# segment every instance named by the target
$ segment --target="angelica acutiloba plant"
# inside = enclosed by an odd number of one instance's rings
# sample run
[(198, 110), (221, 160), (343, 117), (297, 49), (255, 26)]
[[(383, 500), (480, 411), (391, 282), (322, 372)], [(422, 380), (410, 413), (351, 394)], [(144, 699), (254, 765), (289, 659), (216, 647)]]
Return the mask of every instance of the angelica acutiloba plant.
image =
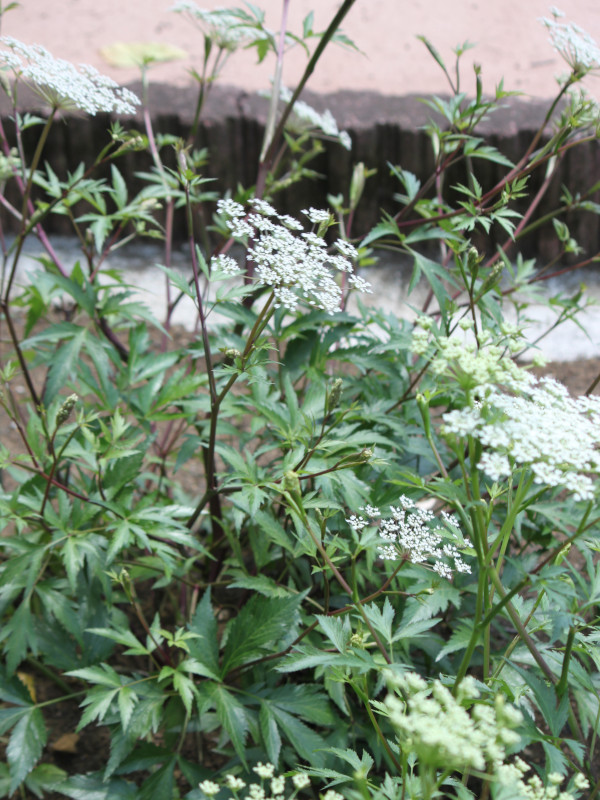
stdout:
[[(346, 795), (407, 797), (421, 774), (415, 797), (470, 777), (487, 791), (497, 792), (496, 710), (513, 704), (511, 749), (541, 742), (547, 756), (543, 779), (518, 787), (525, 767), (507, 756), (519, 794), (546, 797), (582, 767), (594, 779), (586, 750), (597, 730), (595, 639), (595, 401), (573, 400), (551, 382), (536, 382), (510, 357), (525, 348), (517, 328), (503, 320), (503, 297), (535, 278), (531, 266), (518, 261), (510, 288), (499, 286), (500, 262), (513, 269), (504, 246), (501, 259), (474, 252), (466, 232), (496, 222), (518, 237), (536, 221), (509, 208), (512, 196), (526, 191), (526, 172), (576, 145), (574, 118), (591, 135), (591, 105), (575, 104), (546, 150), (537, 151), (542, 133), (497, 186), (454, 207), (444, 197), (443, 171), (455, 161), (504, 158), (477, 139), (475, 124), (495, 103), (454, 101), (452, 129), (430, 128), (439, 159), (433, 199), (400, 171), (408, 195), (399, 213), (359, 241), (352, 220), (369, 169), (357, 164), (346, 197), (332, 198), (333, 210), (306, 208), (297, 220), (278, 209), (278, 190), (306, 174), (287, 160), (291, 143), (309, 157), (323, 139), (346, 148), (352, 141), (327, 114), (318, 115), (297, 97), (351, 2), (345, 3), (318, 39), (308, 16), (301, 37), (287, 36), (285, 15), (279, 32), (268, 31), (258, 9), (206, 12), (187, 2), (177, 8), (199, 24), (204, 45), (196, 119), (186, 142), (156, 134), (142, 97), (143, 135), (113, 124), (106, 151), (65, 178), (39, 166), (47, 127), (69, 102), (83, 112), (116, 109), (132, 97), (95, 75), (99, 107), (38, 74), (22, 58), (50, 58), (38, 49), (7, 42), (5, 65), (43, 90), (52, 110), (29, 163), (16, 113), (16, 143), (3, 136), (2, 175), (22, 182), (22, 210), (9, 208), (22, 227), (6, 258), (5, 313), (14, 356), (2, 366), (2, 405), (19, 438), (18, 452), (2, 449), (0, 630), (4, 656), (0, 726), (9, 743), (0, 776), (10, 790), (121, 795), (201, 798), (253, 786), (257, 774), (264, 783), (247, 796), (294, 794), (305, 780), (286, 781), (282, 771), (298, 767), (338, 786)], [(193, 152), (193, 136), (207, 92), (224, 59), (250, 43), (276, 57), (270, 109), (255, 185), (220, 199), (202, 175), (208, 153)], [(197, 334), (181, 346), (169, 340), (170, 316), (155, 345), (147, 326), (157, 323), (108, 264), (112, 249), (147, 232), (164, 237), (170, 311), (179, 294), (190, 296), (197, 310)], [(440, 239), (440, 264), (416, 253), (416, 265), (429, 278), (432, 292), (417, 326), (361, 305), (370, 287), (358, 271), (368, 245), (392, 236), (409, 253), (420, 238)], [(50, 774), (41, 763), (52, 709), (74, 693), (81, 704), (80, 734), (104, 725), (111, 736), (110, 753), (91, 775)], [(430, 692), (481, 742), (485, 720), (490, 738), (477, 761), (432, 762), (421, 736)], [(43, 224), (53, 210), (65, 212), (82, 244), (82, 260), (69, 272), (57, 259)], [(47, 251), (35, 281), (15, 297), (19, 248), (34, 231)], [(142, 192), (132, 198), (116, 159), (129, 149), (146, 149), (152, 166)], [(185, 215), (191, 281), (170, 269), (172, 216), (179, 207)], [(304, 76), (293, 92), (285, 89), (283, 62), (288, 45), (317, 41)], [(385, 668), (421, 695), (408, 709), (383, 705)], [(53, 681), (60, 697), (39, 703), (16, 672)], [(456, 711), (475, 678), (480, 681), (477, 714)], [(584, 576), (569, 565), (569, 545), (586, 561)], [(591, 67), (578, 56), (573, 85)], [(26, 309), (24, 342), (16, 319), (19, 304)], [(163, 156), (174, 144), (176, 169), (164, 167)], [(110, 161), (110, 181), (96, 177), (95, 168)], [(51, 302), (69, 296), (58, 323)], [(450, 723), (437, 708), (438, 741)], [(28, 408), (13, 387), (25, 380)], [(34, 207), (32, 186), (49, 198)], [(565, 251), (577, 248), (558, 225)]]
[[(432, 321), (423, 318), (413, 337), (413, 352), (429, 362), (436, 382), (417, 399), (432, 452), (444, 482), (436, 481), (434, 493), (449, 502), (471, 539), (478, 563), (477, 595), (468, 643), (457, 671), (455, 687), (470, 668), (475, 650), (481, 647), (483, 676), (496, 681), (505, 668), (501, 650), (494, 653), (494, 628), (500, 615), (508, 617), (516, 630), (518, 639), (508, 644), (507, 652), (513, 653), (517, 640), (553, 687), (558, 701), (568, 702), (568, 685), (578, 625), (573, 617), (566, 648), (558, 650), (527, 629), (535, 619), (539, 630), (549, 630), (540, 620), (553, 618), (551, 610), (537, 614), (549, 600), (543, 580), (537, 582), (547, 568), (558, 564), (565, 548), (583, 538), (598, 524), (596, 510), (596, 489), (599, 470), (597, 421), (600, 408), (597, 397), (572, 398), (564, 386), (552, 379), (536, 379), (505, 356), (506, 345), (514, 333), (493, 343), (490, 332), (480, 331), (478, 341), (465, 341), (465, 332), (448, 337), (436, 336)], [(569, 527), (560, 527), (563, 534), (531, 560), (529, 570), (519, 569), (511, 554), (527, 546), (528, 541), (523, 524), (528, 516), (531, 520), (543, 518), (564, 489), (571, 499)], [(453, 407), (434, 423), (429, 412), (437, 394), (451, 393)], [(532, 592), (536, 600), (527, 615), (517, 609), (521, 604), (521, 592)], [(582, 735), (573, 708), (568, 712), (572, 734)], [(577, 614), (577, 603), (573, 597), (568, 612)], [(462, 325), (471, 336), (473, 326)]]
[(477, 777), (483, 782), (485, 797), (490, 789), (494, 798), (515, 797), (532, 800), (573, 799), (589, 788), (589, 783), (583, 774), (577, 773), (571, 782), (570, 791), (559, 788), (565, 779), (560, 773), (550, 773), (546, 784), (535, 774), (527, 776), (533, 769), (520, 757), (510, 758), (507, 753), (519, 743), (520, 737), (516, 730), (523, 722), (522, 714), (508, 703), (502, 695), (496, 695), (493, 704), (481, 704), (481, 687), (469, 676), (457, 684), (454, 693), (438, 679), (429, 683), (416, 673), (406, 672), (402, 676), (389, 674), (389, 691), (383, 703), (377, 703), (378, 712), (389, 718), (399, 743), (406, 773), (410, 757), (415, 759), (416, 772), (412, 781), (416, 796), (429, 800), (443, 791), (445, 797), (460, 797), (458, 776), (462, 776), (462, 789), (469, 778)]

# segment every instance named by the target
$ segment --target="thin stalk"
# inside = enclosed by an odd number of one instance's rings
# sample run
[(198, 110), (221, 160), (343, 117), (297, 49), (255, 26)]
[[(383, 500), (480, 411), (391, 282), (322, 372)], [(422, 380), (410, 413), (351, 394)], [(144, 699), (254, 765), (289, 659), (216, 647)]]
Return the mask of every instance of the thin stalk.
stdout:
[(387, 755), (391, 761), (399, 776), (402, 775), (402, 766), (398, 761), (381, 729), (372, 709), (368, 691), (366, 676), (363, 676), (364, 689), (360, 689), (355, 685), (351, 683), (358, 696), (363, 703), (369, 717), (369, 719)]
[(271, 167), (272, 160), (278, 147), (278, 143), (282, 136), (287, 121), (292, 111), (294, 104), (314, 71), (319, 59), (343, 20), (357, 0), (345, 0), (320, 39), (290, 100), (283, 112), (264, 155), (260, 162), (259, 166), (255, 192), (257, 197), (262, 197), (266, 182), (267, 175)]
[(275, 73), (273, 78), (272, 91), (269, 110), (263, 143), (263, 145), (260, 156), (260, 162), (264, 161), (267, 152), (272, 141), (275, 130), (277, 112), (279, 101), (282, 78), (287, 22), (290, 0), (283, 0), (282, 20), (280, 26)]
[[(485, 609), (487, 582), (487, 542), (484, 542), (486, 535), (486, 526), (481, 524), (481, 518), (473, 508), (469, 513), (461, 515), (465, 520), (469, 519), (468, 531), (471, 535), (478, 561), (478, 576), (474, 624), (472, 633), (456, 675), (453, 689), (454, 693), (466, 674), (481, 633), (490, 629), (481, 625), (481, 621), (484, 615)], [(459, 451), (458, 458), (468, 499), (471, 502), (480, 499), (479, 478), (476, 468), (468, 474), (463, 453)], [(484, 637), (484, 663), (489, 657), (489, 640)], [(476, 464), (478, 460), (471, 451), (471, 463)], [(470, 436), (469, 447), (472, 451), (474, 444)], [(474, 492), (470, 491), (473, 486)]]
[[(491, 677), (490, 683), (494, 683), (498, 678), (507, 662), (509, 657), (521, 640), (519, 635), (515, 635), (506, 649), (503, 656), (494, 673)], [(531, 610), (527, 616), (524, 622), (525, 627), (529, 624), (541, 602), (545, 594), (544, 588), (539, 594), (535, 601)], [(492, 619), (492, 615), (487, 615)]]
[(41, 402), (34, 385), (25, 359), (23, 355), (18, 336), (15, 329), (9, 309), (9, 304), (7, 298), (0, 302), (0, 309), (4, 314), (9, 330), (11, 341), (13, 346), (33, 403), (38, 414)]
[(78, 426), (75, 426), (65, 441), (58, 454), (55, 454), (54, 449), (54, 441), (58, 430), (58, 426), (55, 430), (50, 441), (50, 447), (52, 455), (52, 463), (48, 480), (46, 486), (42, 503), (40, 509), (40, 517), (43, 517), (46, 505), (48, 501), (50, 489), (53, 480), (61, 458), (65, 450), (78, 430)]
[(29, 664), (35, 670), (54, 683), (68, 695), (71, 691), (71, 687), (58, 675), (51, 669), (42, 663), (32, 657), (26, 657), (26, 663)]
[(343, 589), (353, 600), (356, 608), (359, 612), (375, 643), (388, 665), (393, 663), (386, 649), (377, 633), (374, 629), (364, 610), (362, 603), (330, 558), (319, 538), (314, 533), (301, 503), (296, 500), (289, 491), (285, 495), (300, 517), (317, 549), (325, 562), (334, 575), (339, 584)]
[(564, 157), (564, 153), (561, 153), (554, 163), (552, 168), (546, 176), (541, 186), (513, 232), (512, 236), (508, 238), (500, 250), (497, 250), (495, 254), (486, 262), (485, 268), (492, 267), (500, 257), (501, 252), (507, 254), (511, 246), (515, 244), (516, 239), (520, 237), (524, 232), (531, 217), (546, 193), (556, 173), (558, 166)]
[[(536, 662), (546, 677), (553, 685), (556, 684), (556, 678), (527, 631), (520, 620), (519, 616), (511, 602), (507, 600), (506, 605), (506, 610), (514, 626)], [(506, 596), (506, 592), (494, 567), (490, 565), (489, 574), (492, 581), (499, 595), (502, 599)]]
[[(203, 510), (207, 502), (211, 502), (217, 493), (215, 478), (215, 452), (219, 410), (224, 399), (237, 380), (239, 374), (233, 373), (219, 394), (216, 396), (216, 386), (214, 402), (211, 398), (209, 441), (203, 452), (207, 488), (186, 524), (187, 528), (191, 529)], [(241, 356), (243, 366), (251, 353), (256, 341), (268, 323), (275, 309), (273, 308), (274, 296), (272, 291), (269, 297), (257, 318), (251, 331), (244, 350)]]
[[(522, 640), (547, 679), (554, 686), (556, 692), (557, 682), (556, 677), (548, 665), (523, 625), (512, 603), (507, 602), (506, 608), (509, 615)], [(582, 732), (572, 707), (569, 702), (569, 722), (572, 732), (580, 741), (584, 740)], [(495, 569), (491, 566), (490, 571), (490, 576), (501, 598), (505, 595), (505, 590)]]
[(56, 109), (53, 109), (40, 135), (29, 169), (29, 176), (23, 190), (23, 200), (21, 213), (22, 223), (21, 229), (19, 233), (15, 252), (13, 258), (12, 264), (4, 294), (4, 299), (7, 303), (16, 273), (18, 263), (22, 250), (27, 232), (26, 220), (28, 208), (28, 204), (30, 199), (34, 176), (36, 171), (51, 127), (54, 120)]
[(568, 677), (570, 662), (572, 654), (576, 629), (574, 625), (570, 625), (568, 634), (565, 646), (561, 674), (558, 682), (556, 686), (556, 694), (559, 699), (565, 695), (568, 689)]

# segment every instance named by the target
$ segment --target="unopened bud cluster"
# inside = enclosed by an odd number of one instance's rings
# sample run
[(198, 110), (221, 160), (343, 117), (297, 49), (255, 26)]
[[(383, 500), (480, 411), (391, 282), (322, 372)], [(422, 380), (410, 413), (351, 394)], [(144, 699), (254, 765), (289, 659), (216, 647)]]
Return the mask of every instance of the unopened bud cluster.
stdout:
[(507, 748), (519, 742), (521, 737), (513, 730), (522, 722), (522, 715), (518, 710), (506, 705), (502, 696), (498, 696), (494, 706), (475, 702), (480, 696), (475, 680), (468, 676), (458, 685), (455, 695), (437, 679), (430, 683), (416, 673), (408, 672), (400, 676), (395, 675), (390, 678), (390, 685), (394, 690), (385, 699), (389, 717), (404, 751), (416, 754), (420, 763), (433, 767), (460, 771), (472, 769), (482, 771), (504, 762)]
[(59, 427), (65, 423), (69, 418), (73, 410), (79, 399), (77, 394), (71, 394), (62, 404), (57, 413), (56, 420), (56, 426)]

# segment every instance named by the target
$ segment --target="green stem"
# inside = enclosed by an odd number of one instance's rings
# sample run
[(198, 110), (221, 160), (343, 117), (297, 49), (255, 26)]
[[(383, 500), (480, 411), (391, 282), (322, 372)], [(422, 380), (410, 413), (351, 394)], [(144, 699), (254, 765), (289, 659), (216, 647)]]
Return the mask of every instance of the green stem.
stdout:
[[(508, 601), (506, 608), (509, 615), (522, 640), (549, 682), (556, 688), (557, 681), (556, 677), (537, 648), (533, 640), (526, 630), (512, 604)], [(569, 702), (569, 723), (573, 734), (581, 741), (585, 740), (574, 712), (571, 704)], [(495, 586), (500, 596), (503, 597), (505, 592), (499, 577), (494, 567), (490, 567), (490, 575)]]
[[(520, 636), (516, 635), (511, 642), (504, 653), (503, 657), (491, 678), (490, 683), (493, 684), (497, 679), (508, 662), (509, 657), (512, 653), (520, 641)], [(545, 590), (542, 590), (538, 596), (531, 610), (527, 616), (524, 623), (525, 628), (529, 624), (541, 602), (545, 594)], [(492, 611), (488, 616), (492, 620)], [(512, 592), (507, 594), (507, 597), (512, 596)]]
[[(505, 605), (508, 614), (514, 626), (536, 662), (546, 677), (552, 684), (556, 684), (556, 678), (523, 625), (514, 607), (510, 601), (507, 601)], [(499, 595), (503, 600), (506, 596), (506, 592), (494, 567), (490, 565), (489, 572), (490, 577)]]
[(343, 20), (357, 0), (344, 0), (338, 11), (321, 37), (289, 102), (285, 108), (277, 126), (265, 151), (264, 156), (260, 161), (256, 187), (256, 196), (261, 197), (264, 190), (267, 175), (287, 121), (292, 111), (293, 106), (313, 72), (319, 59)]
[(54, 441), (58, 428), (55, 429), (50, 444), (52, 455), (52, 463), (48, 479), (46, 485), (45, 491), (40, 511), (40, 516), (43, 517), (45, 509), (49, 496), (50, 489), (57, 469), (64, 452), (78, 430), (79, 426), (75, 426), (60, 449), (58, 455), (54, 451)]
[(38, 672), (61, 688), (67, 695), (71, 692), (71, 688), (63, 679), (47, 666), (32, 657), (27, 657), (26, 662), (28, 664)]
[(264, 161), (267, 152), (273, 139), (274, 134), (281, 87), (287, 22), (290, 0), (283, 0), (282, 19), (279, 34), (279, 41), (277, 51), (277, 57), (275, 73), (273, 78), (272, 91), (269, 110), (262, 149), (260, 156), (260, 162)]
[(34, 177), (51, 127), (54, 120), (56, 110), (54, 107), (42, 131), (35, 150), (29, 170), (29, 175), (23, 191), (23, 198), (21, 215), (22, 223), (21, 229), (19, 233), (10, 273), (4, 295), (4, 300), (8, 303), (9, 296), (16, 273), (19, 260), (28, 230), (27, 223), (27, 213)]
[[(224, 399), (239, 377), (238, 373), (233, 373), (217, 396), (214, 388), (215, 395), (214, 400), (211, 392), (211, 403), (209, 437), (209, 441), (204, 449), (203, 456), (205, 464), (206, 482), (206, 490), (186, 523), (187, 528), (191, 529), (207, 504), (216, 494), (215, 477), (215, 452), (217, 433), (219, 409)], [(272, 291), (269, 297), (257, 318), (251, 331), (241, 357), (243, 366), (253, 350), (256, 341), (267, 325), (275, 310), (273, 306), (274, 295)]]
[(363, 676), (364, 689), (359, 690), (358, 687), (352, 684), (358, 696), (363, 703), (369, 717), (371, 723), (386, 753), (390, 759), (400, 777), (403, 773), (402, 766), (398, 761), (380, 727), (372, 709), (369, 697), (366, 676)]
[(291, 492), (286, 492), (285, 497), (301, 519), (320, 554), (342, 588), (353, 600), (355, 607), (359, 612), (377, 647), (388, 665), (393, 663), (386, 649), (377, 633), (374, 629), (364, 610), (361, 600), (355, 596), (352, 589), (330, 558), (320, 540), (315, 534), (310, 524), (301, 502), (299, 498), (293, 497)]
[(570, 662), (572, 654), (576, 630), (575, 625), (570, 626), (565, 647), (561, 675), (556, 686), (556, 694), (559, 699), (563, 697), (567, 691), (568, 687), (568, 677)]

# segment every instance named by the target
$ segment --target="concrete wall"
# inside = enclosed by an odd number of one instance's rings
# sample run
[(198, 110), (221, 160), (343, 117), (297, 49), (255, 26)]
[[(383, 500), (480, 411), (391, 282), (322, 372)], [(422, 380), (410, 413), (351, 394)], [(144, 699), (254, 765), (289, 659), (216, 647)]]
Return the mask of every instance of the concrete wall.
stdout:
[[(341, 129), (347, 129), (352, 136), (353, 148), (351, 154), (336, 143), (327, 143), (323, 154), (310, 165), (324, 177), (316, 181), (305, 181), (280, 194), (278, 207), (291, 214), (309, 205), (325, 207), (327, 194), (347, 193), (352, 164), (360, 161), (377, 170), (377, 176), (369, 180), (353, 229), (355, 236), (364, 233), (381, 218), (381, 211), (395, 212), (399, 207), (392, 196), (402, 188), (391, 175), (388, 164), (400, 165), (424, 181), (432, 171), (433, 159), (430, 142), (423, 128), (433, 113), (414, 96), (392, 97), (369, 93), (344, 91), (331, 95), (305, 95), (305, 100), (319, 110), (330, 108)], [(210, 186), (220, 192), (241, 185), (248, 187), (254, 183), (266, 115), (266, 100), (236, 89), (217, 87), (209, 94), (196, 145), (211, 150), (206, 176), (218, 179)], [(106, 132), (110, 121), (106, 114), (95, 117), (71, 117), (66, 124), (58, 122), (54, 125), (43, 155), (61, 175), (81, 161), (89, 165), (108, 140)], [(547, 108), (545, 103), (509, 99), (506, 106), (481, 125), (481, 134), (513, 161), (518, 159), (543, 121)], [(560, 197), (562, 184), (566, 184), (572, 193), (583, 192), (596, 181), (600, 181), (600, 149), (595, 141), (576, 148), (568, 154), (536, 213), (538, 218), (554, 207)], [(150, 103), (155, 131), (183, 136), (187, 133), (196, 103), (195, 91), (165, 85), (151, 86)], [(567, 220), (573, 234), (590, 255), (600, 250), (600, 230), (596, 214), (578, 213)], [(526, 253), (550, 257), (556, 245), (551, 226), (541, 226), (524, 243)], [(151, 163), (147, 153), (131, 153), (117, 161), (133, 190), (140, 185), (134, 172), (148, 169)], [(485, 190), (497, 182), (506, 170), (492, 163), (479, 161), (477, 175)], [(26, 148), (34, 148), (40, 128), (32, 128), (25, 137)], [(447, 183), (465, 182), (465, 170), (458, 168), (451, 172)], [(530, 177), (531, 192), (537, 191), (544, 177), (541, 170)], [(67, 232), (66, 220), (55, 216), (50, 225), (59, 232)], [(123, 119), (124, 126), (143, 130), (142, 119)], [(6, 119), (9, 110), (0, 106), (7, 134), (12, 124)], [(9, 229), (13, 223), (2, 211), (2, 224)], [(37, 101), (30, 97), (24, 103), (35, 111)]]

